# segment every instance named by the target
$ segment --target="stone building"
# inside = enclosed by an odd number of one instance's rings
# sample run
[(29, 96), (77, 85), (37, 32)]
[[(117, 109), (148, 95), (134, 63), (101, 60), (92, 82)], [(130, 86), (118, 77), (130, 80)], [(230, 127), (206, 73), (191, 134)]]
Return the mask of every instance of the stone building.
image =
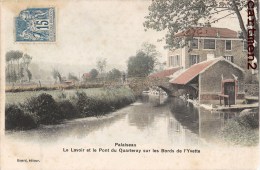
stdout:
[(228, 97), (230, 105), (238, 104), (243, 102), (245, 96), (244, 89), (244, 70), (235, 64), (228, 60), (223, 57), (219, 57), (213, 59), (194, 64), (190, 67), (178, 75), (177, 75), (169, 81), (172, 85), (172, 90), (175, 96), (182, 95), (188, 96), (191, 99), (198, 99), (199, 103), (210, 104), (218, 104), (221, 97), (226, 103)]
[(187, 44), (181, 48), (171, 50), (168, 52), (167, 67), (178, 67), (180, 66), (186, 69), (190, 67), (194, 64), (221, 56), (233, 63), (246, 70), (247, 66), (246, 60), (247, 58), (247, 46), (246, 41), (239, 37), (239, 34), (235, 31), (226, 28), (206, 27), (196, 27), (186, 31), (176, 34), (176, 37), (182, 39), (186, 39)]

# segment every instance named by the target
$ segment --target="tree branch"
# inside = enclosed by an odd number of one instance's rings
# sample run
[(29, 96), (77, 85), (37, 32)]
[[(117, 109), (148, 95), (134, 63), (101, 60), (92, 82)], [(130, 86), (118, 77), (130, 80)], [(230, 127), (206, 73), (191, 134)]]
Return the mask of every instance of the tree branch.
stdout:
[(243, 34), (244, 38), (248, 39), (247, 38), (247, 33), (243, 20), (238, 8), (236, 5), (235, 0), (232, 0), (232, 2), (233, 8), (236, 14), (239, 21), (239, 24)]
[(236, 12), (234, 12), (229, 14), (228, 14), (222, 17), (215, 20), (209, 23), (213, 23), (227, 17), (227, 16), (232, 15)]

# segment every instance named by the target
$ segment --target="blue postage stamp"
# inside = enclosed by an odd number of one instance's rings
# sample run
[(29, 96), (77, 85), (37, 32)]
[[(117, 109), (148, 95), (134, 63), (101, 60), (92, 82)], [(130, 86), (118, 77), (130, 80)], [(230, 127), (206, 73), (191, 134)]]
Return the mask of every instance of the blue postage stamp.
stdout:
[(18, 42), (54, 42), (56, 38), (55, 25), (55, 8), (29, 8), (20, 12), (19, 16), (15, 18), (15, 30), (16, 28), (15, 34), (17, 43)]

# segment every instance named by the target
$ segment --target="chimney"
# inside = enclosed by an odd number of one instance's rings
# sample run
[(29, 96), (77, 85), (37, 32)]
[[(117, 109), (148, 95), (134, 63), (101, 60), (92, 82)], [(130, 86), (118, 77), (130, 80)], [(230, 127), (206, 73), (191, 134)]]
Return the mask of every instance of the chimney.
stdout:
[(220, 35), (218, 30), (216, 36), (218, 38), (220, 38)]

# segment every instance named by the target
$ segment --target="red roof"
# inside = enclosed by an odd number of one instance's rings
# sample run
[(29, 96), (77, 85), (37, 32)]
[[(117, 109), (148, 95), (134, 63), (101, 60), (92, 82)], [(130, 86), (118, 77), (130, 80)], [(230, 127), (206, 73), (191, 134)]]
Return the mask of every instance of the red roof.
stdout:
[(226, 28), (207, 27), (206, 27), (194, 27), (196, 28), (191, 28), (186, 31), (181, 32), (176, 34), (175, 36), (177, 37), (184, 36), (201, 37), (212, 37), (217, 38), (215, 37), (222, 38), (238, 38), (237, 32), (233, 30)]
[(151, 78), (163, 78), (171, 75), (177, 71), (180, 70), (180, 67), (176, 67), (178, 68), (173, 68), (165, 70), (155, 73), (152, 74), (147, 77)]
[(84, 72), (83, 77), (87, 78), (91, 77), (91, 74), (89, 73), (85, 73)]
[(210, 65), (214, 63), (215, 61), (216, 63), (216, 59), (211, 59), (213, 60), (206, 61), (196, 64), (193, 65), (185, 71), (176, 77), (175, 79), (171, 80), (170, 79), (170, 83), (175, 84), (180, 84), (184, 85), (191, 81), (194, 78)]

